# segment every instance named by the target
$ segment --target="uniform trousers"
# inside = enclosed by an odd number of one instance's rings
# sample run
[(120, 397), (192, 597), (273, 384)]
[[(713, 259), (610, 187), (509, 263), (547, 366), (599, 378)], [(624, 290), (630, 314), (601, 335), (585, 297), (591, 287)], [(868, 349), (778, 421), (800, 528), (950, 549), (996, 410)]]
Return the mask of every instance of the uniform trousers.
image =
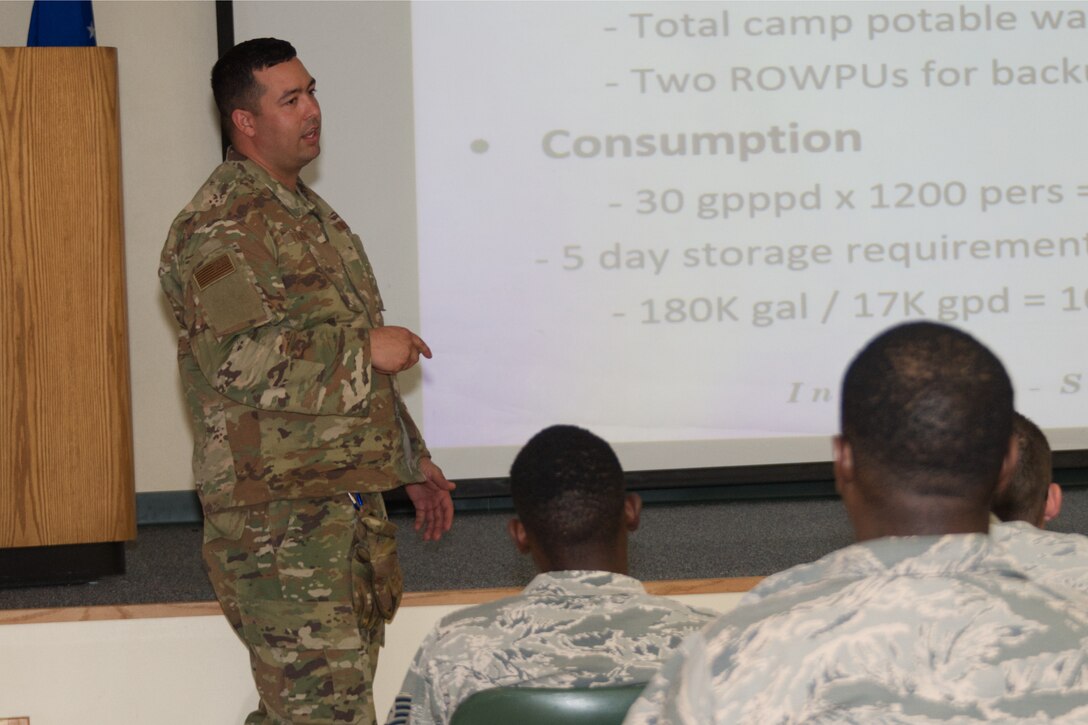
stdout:
[(380, 494), (363, 494), (363, 507), (356, 509), (346, 494), (327, 498), (282, 500), (209, 514), (205, 519), (204, 562), (214, 589), (229, 622), (249, 651), (252, 671), (260, 699), (259, 708), (246, 718), (246, 725), (294, 725), (375, 724), (373, 680), (386, 622), (393, 618), (404, 586), (395, 548), (395, 526), (389, 523)]

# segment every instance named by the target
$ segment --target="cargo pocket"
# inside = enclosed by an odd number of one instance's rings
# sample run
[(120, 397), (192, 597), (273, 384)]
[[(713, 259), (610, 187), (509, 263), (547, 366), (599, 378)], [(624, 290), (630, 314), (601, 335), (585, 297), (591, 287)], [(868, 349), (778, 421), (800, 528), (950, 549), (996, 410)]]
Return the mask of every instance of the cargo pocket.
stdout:
[(267, 707), (281, 719), (294, 723), (327, 723), (353, 720), (343, 713), (356, 713), (366, 697), (368, 669), (366, 640), (361, 636), (350, 605), (336, 602), (316, 602), (252, 601), (246, 603), (242, 611), (244, 637), (250, 647), (252, 672), (261, 698)]
[(203, 541), (204, 545), (218, 540), (237, 541), (242, 537), (245, 527), (247, 514), (246, 510), (230, 510), (214, 512), (205, 515), (204, 520)]
[(392, 620), (399, 606), (403, 590), (403, 577), (397, 553), (395, 537), (397, 526), (376, 516), (360, 515), (356, 523), (356, 538), (353, 560), (353, 598), (360, 620), (359, 627), (365, 630), (374, 630), (380, 623)]

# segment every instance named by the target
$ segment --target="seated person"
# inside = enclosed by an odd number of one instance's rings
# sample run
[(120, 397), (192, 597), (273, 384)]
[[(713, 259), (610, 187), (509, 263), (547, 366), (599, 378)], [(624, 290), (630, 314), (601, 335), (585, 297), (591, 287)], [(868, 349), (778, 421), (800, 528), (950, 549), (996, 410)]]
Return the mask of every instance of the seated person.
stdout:
[(833, 440), (835, 482), (859, 542), (815, 562), (768, 577), (746, 602), (688, 639), (633, 705), (624, 723), (958, 722), (1088, 722), (1088, 597), (1076, 592), (1042, 586), (1025, 577), (987, 535), (992, 495), (1014, 472), (1019, 451), (1012, 433), (1013, 394), (1010, 380), (998, 359), (974, 338), (944, 325), (922, 322), (895, 327), (874, 339), (848, 366), (841, 392), (841, 434)]
[(991, 524), (990, 533), (992, 539), (1001, 543), (1020, 569), (1040, 583), (1070, 587), (1088, 594), (1088, 537), (1079, 534), (1044, 531), (1045, 525), (1059, 514), (1062, 501), (1061, 487), (1052, 480), (1051, 450), (1044, 434), (1032, 421), (1017, 412), (1014, 416), (1014, 432), (1018, 441), (1020, 457), (1018, 466), (1008, 486), (997, 494), (991, 509), (999, 521)]
[(636, 493), (625, 493), (624, 477), (619, 461), (608, 444), (590, 432), (573, 426), (552, 426), (535, 435), (517, 455), (510, 473), (511, 495), (517, 517), (508, 522), (509, 535), (520, 552), (529, 553), (540, 572), (519, 595), (457, 611), (441, 620), (421, 645), (390, 714), (389, 723), (447, 723), (459, 704), (477, 691), (505, 686), (552, 687), (586, 687), (648, 682), (663, 661), (690, 634), (714, 619), (716, 613), (693, 608), (667, 598), (648, 595), (639, 581), (627, 576), (627, 532), (637, 529), (642, 503)]

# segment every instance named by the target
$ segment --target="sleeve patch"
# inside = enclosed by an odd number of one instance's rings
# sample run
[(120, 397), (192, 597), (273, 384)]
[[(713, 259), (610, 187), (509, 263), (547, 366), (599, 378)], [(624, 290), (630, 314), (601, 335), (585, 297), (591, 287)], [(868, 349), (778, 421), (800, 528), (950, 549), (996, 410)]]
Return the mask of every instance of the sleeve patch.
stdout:
[(200, 266), (192, 277), (194, 301), (201, 311), (205, 322), (219, 338), (262, 325), (269, 321), (271, 313), (255, 280), (253, 271), (230, 250), (216, 256)]
[(229, 254), (221, 254), (199, 267), (194, 274), (193, 278), (200, 290), (204, 290), (211, 285), (236, 271), (234, 263)]

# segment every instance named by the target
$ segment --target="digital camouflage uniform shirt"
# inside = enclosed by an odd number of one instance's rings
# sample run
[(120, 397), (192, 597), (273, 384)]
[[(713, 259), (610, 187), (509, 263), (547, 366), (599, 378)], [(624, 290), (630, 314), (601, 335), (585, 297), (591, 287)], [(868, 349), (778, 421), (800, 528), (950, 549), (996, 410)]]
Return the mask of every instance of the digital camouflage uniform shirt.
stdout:
[(1078, 534), (1043, 530), (1023, 521), (991, 523), (990, 535), (993, 540), (1002, 546), (1015, 563), (1028, 577), (1043, 584), (1067, 587), (1088, 595), (1088, 537)]
[(326, 203), (300, 181), (295, 194), (258, 166), (232, 150), (174, 222), (161, 257), (160, 280), (180, 328), (178, 347), (179, 367), (195, 430), (194, 471), (205, 513), (283, 499), (323, 497), (351, 491), (378, 492), (423, 479), (417, 464), (427, 450), (401, 399), (394, 376), (377, 373), (370, 364), (369, 330), (382, 325), (382, 300), (360, 240)]
[(714, 619), (715, 612), (697, 609), (667, 598), (648, 595), (640, 582), (630, 577), (604, 571), (558, 571), (537, 575), (520, 595), (463, 609), (445, 617), (427, 636), (416, 655), (389, 718), (389, 723), (419, 725), (448, 722), (459, 703), (478, 691), (502, 686), (521, 685), (532, 687), (583, 687), (648, 682), (665, 658), (680, 645), (683, 638)]
[(660, 723), (873, 723), (1088, 722), (1088, 599), (1074, 592), (1049, 588), (1028, 580), (984, 533), (938, 537), (890, 537), (849, 546), (817, 561), (768, 577), (737, 608), (685, 642), (628, 712), (625, 725)]

